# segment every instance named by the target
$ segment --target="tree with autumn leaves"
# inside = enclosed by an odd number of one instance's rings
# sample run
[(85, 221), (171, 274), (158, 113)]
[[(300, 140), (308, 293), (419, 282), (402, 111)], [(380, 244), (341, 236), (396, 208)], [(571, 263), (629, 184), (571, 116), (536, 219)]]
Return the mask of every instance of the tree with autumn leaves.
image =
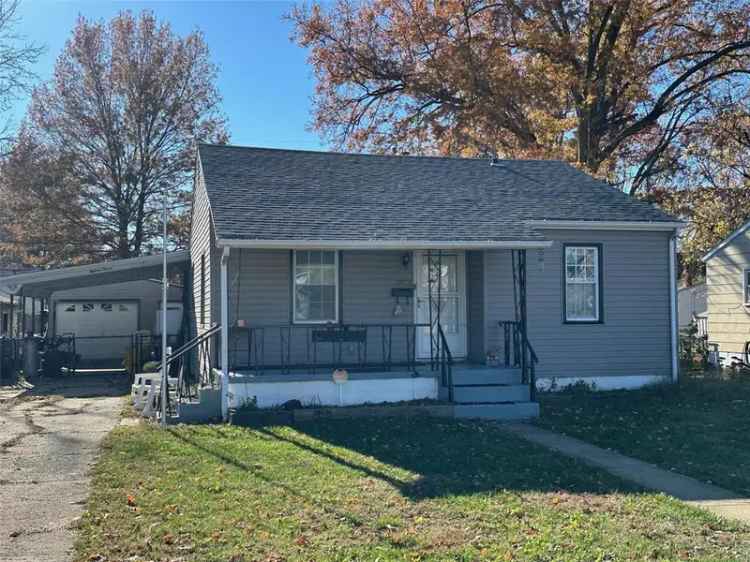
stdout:
[(23, 255), (26, 260), (43, 263), (137, 256), (149, 251), (160, 231), (163, 193), (167, 193), (175, 244), (184, 243), (185, 217), (189, 210), (196, 141), (226, 142), (227, 134), (215, 83), (217, 72), (200, 31), (181, 37), (175, 35), (168, 24), (158, 22), (150, 11), (137, 16), (125, 11), (107, 23), (80, 18), (56, 64), (53, 79), (34, 88), (27, 119), (11, 156), (4, 162), (0, 183), (0, 196), (5, 200), (4, 249)]
[(750, 61), (750, 3), (743, 1), (659, 0), (630, 1), (534, 0), (338, 0), (332, 5), (299, 6), (291, 14), (297, 43), (306, 48), (317, 79), (312, 127), (339, 148), (383, 152), (564, 159), (636, 196), (645, 196), (693, 222), (683, 245), (687, 271), (696, 272), (700, 254), (750, 216), (746, 203), (750, 198), (748, 104)]
[[(682, 246), (687, 271), (696, 270), (699, 254), (748, 217), (750, 139), (749, 117), (750, 1), (666, 0), (443, 0), (336, 0), (334, 4), (300, 6), (290, 13), (296, 42), (306, 49), (317, 80), (311, 126), (335, 148), (381, 152), (563, 159), (694, 221)], [(215, 83), (216, 71), (200, 32), (180, 38), (148, 11), (137, 17), (125, 12), (108, 23), (80, 20), (60, 57), (52, 80), (38, 87), (12, 157), (5, 161), (0, 184), (10, 222), (0, 219), (5, 248), (25, 249), (36, 261), (48, 261), (136, 255), (150, 249), (158, 223), (160, 192), (169, 191), (174, 207), (187, 209), (195, 139), (222, 142), (227, 138)], [(184, 232), (187, 217), (182, 213), (171, 223), (175, 233)], [(64, 213), (55, 211), (62, 199), (69, 203)], [(29, 224), (50, 225), (43, 234)]]
[(680, 135), (704, 114), (708, 101), (747, 78), (750, 59), (750, 5), (746, 2), (688, 0), (598, 1), (567, 0), (338, 0), (327, 9), (319, 4), (295, 9), (291, 14), (298, 43), (306, 48), (317, 79), (313, 127), (340, 147), (380, 151), (557, 158), (573, 161), (590, 173), (623, 183), (632, 194), (646, 188), (664, 156), (679, 142)]

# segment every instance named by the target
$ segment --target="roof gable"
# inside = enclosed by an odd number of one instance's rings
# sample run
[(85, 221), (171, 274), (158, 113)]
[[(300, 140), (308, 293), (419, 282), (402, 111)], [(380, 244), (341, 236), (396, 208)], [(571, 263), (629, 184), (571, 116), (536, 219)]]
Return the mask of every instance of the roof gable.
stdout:
[(717, 255), (721, 251), (730, 245), (736, 239), (750, 228), (750, 219), (714, 247), (700, 259), (704, 262), (704, 263)]

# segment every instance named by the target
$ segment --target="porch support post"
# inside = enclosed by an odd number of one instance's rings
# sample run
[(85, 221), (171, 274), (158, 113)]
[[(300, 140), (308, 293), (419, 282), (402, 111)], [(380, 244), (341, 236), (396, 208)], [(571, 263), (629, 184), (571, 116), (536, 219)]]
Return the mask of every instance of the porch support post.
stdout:
[[(518, 251), (519, 307), (519, 317), (521, 336), (521, 368), (524, 376), (529, 376), (529, 364), (530, 358), (528, 352), (527, 315), (527, 285), (526, 250), (522, 249)], [(531, 400), (535, 400), (535, 381), (529, 379)]]
[(22, 294), (21, 299), (21, 338), (25, 338), (27, 334), (26, 308), (26, 296)]
[(672, 383), (678, 382), (679, 376), (678, 337), (678, 318), (677, 295), (676, 285), (677, 279), (677, 273), (676, 242), (677, 234), (676, 232), (670, 237), (669, 246), (669, 261), (670, 273), (669, 287), (670, 295), (670, 319), (671, 367)]
[(14, 326), (15, 320), (15, 298), (12, 293), (10, 296), (10, 304), (9, 327), (9, 335), (12, 339), (15, 335), (15, 330)]
[(226, 421), (228, 418), (229, 398), (228, 394), (229, 374), (229, 326), (228, 285), (228, 264), (230, 252), (230, 248), (225, 246), (223, 252), (221, 259), (220, 294), (221, 319), (222, 323), (221, 330), (221, 400), (222, 418)]
[(32, 308), (31, 317), (31, 330), (32, 334), (36, 334), (36, 298), (32, 296), (31, 304)]

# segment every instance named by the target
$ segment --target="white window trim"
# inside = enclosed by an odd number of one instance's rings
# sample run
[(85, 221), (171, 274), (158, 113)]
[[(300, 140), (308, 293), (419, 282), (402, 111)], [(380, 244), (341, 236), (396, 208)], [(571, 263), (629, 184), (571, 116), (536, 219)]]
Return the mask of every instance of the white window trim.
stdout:
[[(564, 246), (563, 267), (564, 285), (565, 313), (565, 323), (597, 323), (601, 321), (601, 306), (600, 269), (601, 254), (599, 246), (593, 244), (589, 245), (583, 244), (568, 244)], [(567, 305), (568, 285), (584, 284), (589, 285), (589, 282), (575, 281), (569, 281), (567, 274), (567, 254), (568, 250), (577, 248), (590, 249), (595, 250), (594, 277), (594, 283), (593, 281), (595, 299), (594, 306), (595, 315), (591, 317), (575, 318), (569, 317), (569, 311)]]
[(292, 316), (293, 324), (297, 324), (306, 325), (304, 324), (317, 325), (335, 324), (339, 323), (339, 294), (340, 290), (339, 283), (339, 250), (323, 249), (320, 248), (316, 249), (310, 248), (298, 251), (312, 251), (334, 252), (334, 263), (335, 271), (334, 275), (335, 285), (335, 298), (334, 319), (318, 320), (302, 320), (297, 318), (296, 295), (297, 295), (296, 286), (297, 250), (293, 250), (292, 261), (292, 274), (291, 278), (292, 290)]

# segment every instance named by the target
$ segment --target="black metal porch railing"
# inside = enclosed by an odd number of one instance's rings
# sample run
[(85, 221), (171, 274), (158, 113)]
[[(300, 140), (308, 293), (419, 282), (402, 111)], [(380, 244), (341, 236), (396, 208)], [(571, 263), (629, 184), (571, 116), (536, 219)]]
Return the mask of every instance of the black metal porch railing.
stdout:
[(442, 325), (438, 324), (437, 328), (438, 338), (438, 343), (437, 348), (440, 372), (441, 374), (441, 382), (442, 386), (448, 389), (448, 397), (450, 402), (453, 402), (454, 396), (454, 388), (452, 372), (453, 358)]
[(530, 388), (530, 393), (532, 402), (536, 395), (536, 366), (539, 361), (537, 356), (531, 344), (523, 332), (522, 325), (520, 321), (500, 321), (499, 324), (503, 331), (503, 354), (504, 366), (518, 368), (521, 370), (521, 376), (522, 384), (528, 384)]
[[(216, 388), (217, 384), (214, 369), (218, 364), (216, 358), (219, 348), (218, 341), (221, 331), (221, 325), (214, 325), (208, 330), (190, 340), (167, 356), (166, 360), (168, 377), (167, 384), (167, 411), (172, 414), (176, 412), (175, 404), (170, 400), (169, 379), (176, 379), (177, 383), (174, 389), (174, 396), (176, 403), (189, 399), (198, 398), (199, 388)], [(160, 363), (156, 372), (161, 372), (162, 364)]]
[[(441, 348), (449, 353), (445, 342), (441, 345), (435, 344), (434, 332), (428, 323), (388, 324), (275, 325), (253, 326), (233, 329), (229, 348), (230, 366), (233, 370), (244, 370), (258, 374), (271, 373), (288, 374), (294, 371), (325, 372), (339, 368), (357, 372), (389, 371), (400, 369), (416, 372), (420, 368), (436, 371), (441, 369)], [(422, 331), (430, 340), (429, 349), (425, 349), (425, 358), (417, 358), (417, 339)]]

